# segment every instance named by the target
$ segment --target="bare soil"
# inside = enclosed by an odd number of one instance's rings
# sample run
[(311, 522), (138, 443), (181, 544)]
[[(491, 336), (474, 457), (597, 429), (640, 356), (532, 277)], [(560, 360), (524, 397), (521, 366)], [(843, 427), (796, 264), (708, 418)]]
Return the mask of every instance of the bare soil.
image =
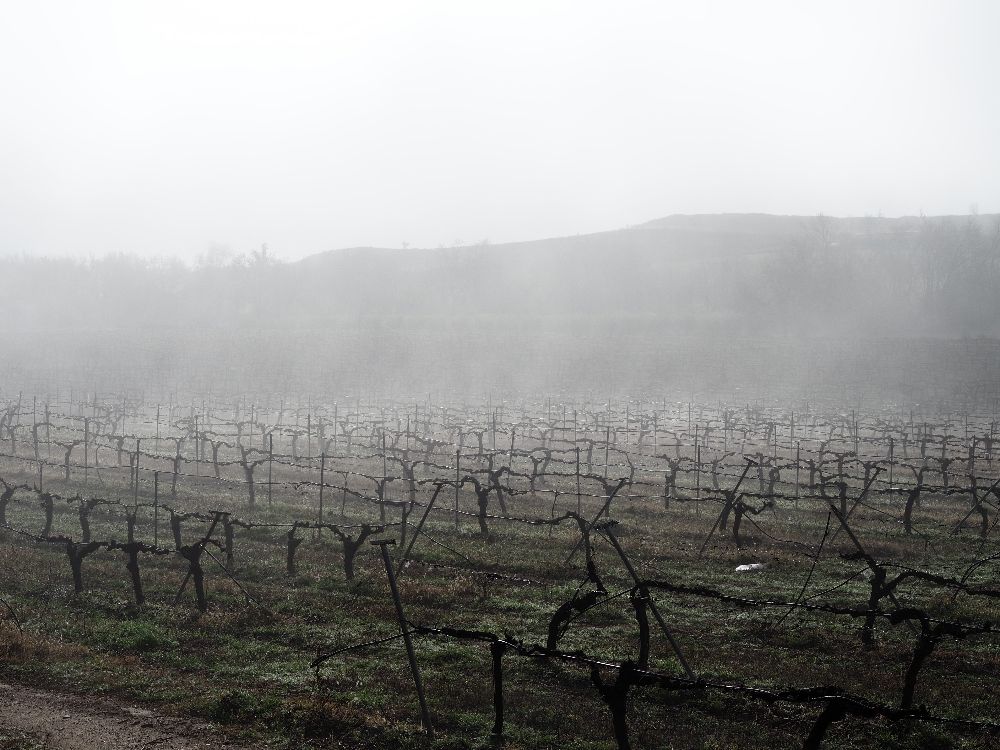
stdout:
[(0, 750), (80, 750), (113, 750), (123, 748), (156, 748), (160, 750), (192, 750), (196, 748), (211, 748), (221, 750), (250, 750), (247, 745), (234, 744), (210, 724), (159, 714), (150, 710), (111, 699), (85, 697), (10, 684), (0, 683)]

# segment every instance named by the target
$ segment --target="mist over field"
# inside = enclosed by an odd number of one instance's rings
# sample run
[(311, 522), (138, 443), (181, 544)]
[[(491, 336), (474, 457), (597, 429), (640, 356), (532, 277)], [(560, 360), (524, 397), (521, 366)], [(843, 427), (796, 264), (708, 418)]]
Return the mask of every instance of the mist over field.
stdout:
[(319, 393), (341, 386), (375, 392), (445, 390), (479, 394), (494, 389), (575, 391), (674, 388), (727, 392), (739, 386), (765, 393), (826, 383), (888, 385), (912, 379), (914, 368), (959, 369), (950, 340), (977, 342), (982, 361), (965, 372), (963, 387), (990, 383), (997, 373), (996, 346), (983, 340), (1000, 335), (1000, 214), (886, 219), (752, 215), (673, 216), (620, 230), (519, 243), (430, 249), (352, 248), (319, 253), (294, 262), (277, 261), (265, 247), (240, 256), (184, 264), (118, 255), (86, 261), (21, 258), (0, 261), (7, 288), (0, 301), (8, 380), (50, 388), (57, 378), (87, 388), (104, 379), (126, 388), (300, 388)]

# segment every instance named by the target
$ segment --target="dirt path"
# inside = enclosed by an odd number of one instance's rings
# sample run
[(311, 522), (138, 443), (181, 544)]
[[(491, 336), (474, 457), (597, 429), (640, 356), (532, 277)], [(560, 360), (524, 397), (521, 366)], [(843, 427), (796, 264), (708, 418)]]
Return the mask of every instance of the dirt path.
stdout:
[(221, 750), (249, 750), (248, 746), (229, 743), (208, 725), (192, 720), (168, 716), (108, 698), (85, 698), (74, 695), (0, 683), (0, 736), (31, 737), (30, 741), (11, 745), (0, 742), (0, 747), (44, 748), (48, 750), (118, 750), (122, 748), (155, 748), (159, 750), (189, 750), (209, 748)]

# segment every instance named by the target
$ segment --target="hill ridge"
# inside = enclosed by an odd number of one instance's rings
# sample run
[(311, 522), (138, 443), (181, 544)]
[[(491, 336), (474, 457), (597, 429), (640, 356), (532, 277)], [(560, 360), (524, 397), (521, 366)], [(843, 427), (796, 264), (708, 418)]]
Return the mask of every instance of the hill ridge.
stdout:
[(599, 238), (624, 237), (631, 233), (637, 234), (651, 231), (712, 233), (730, 235), (755, 235), (769, 232), (777, 236), (786, 237), (809, 234), (819, 223), (826, 223), (832, 231), (854, 235), (875, 234), (891, 234), (918, 231), (921, 225), (936, 225), (947, 223), (961, 225), (971, 221), (985, 230), (1000, 225), (1000, 213), (986, 214), (946, 214), (926, 216), (910, 215), (892, 217), (878, 216), (848, 216), (784, 214), (774, 214), (762, 212), (725, 212), (719, 213), (673, 214), (620, 228), (586, 233), (497, 242), (468, 243), (449, 246), (400, 248), (380, 246), (354, 246), (318, 251), (293, 262), (307, 264), (314, 259), (337, 254), (355, 254), (361, 252), (386, 252), (404, 254), (441, 251), (518, 249), (549, 244), (585, 244)]

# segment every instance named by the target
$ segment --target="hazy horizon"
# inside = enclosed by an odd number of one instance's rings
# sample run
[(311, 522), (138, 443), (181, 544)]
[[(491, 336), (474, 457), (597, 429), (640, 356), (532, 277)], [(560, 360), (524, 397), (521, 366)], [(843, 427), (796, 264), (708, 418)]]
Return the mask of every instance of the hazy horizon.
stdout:
[(990, 125), (1000, 113), (993, 90), (1000, 57), (991, 36), (1000, 21), (1000, 6), (989, 2), (842, 4), (826, 7), (787, 3), (634, 4), (564, 3), (482, 5), (382, 3), (363, 7), (302, 3), (281, 6), (228, 2), (50, 4), (9, 7), (0, 37), (1, 93), (12, 105), (0, 125), (0, 254), (88, 257), (119, 253), (193, 260), (210, 252), (240, 254), (262, 246), (287, 261), (343, 246), (430, 247), (529, 240), (612, 230), (675, 214), (755, 213), (848, 216), (949, 215), (1000, 211), (1000, 146)]

